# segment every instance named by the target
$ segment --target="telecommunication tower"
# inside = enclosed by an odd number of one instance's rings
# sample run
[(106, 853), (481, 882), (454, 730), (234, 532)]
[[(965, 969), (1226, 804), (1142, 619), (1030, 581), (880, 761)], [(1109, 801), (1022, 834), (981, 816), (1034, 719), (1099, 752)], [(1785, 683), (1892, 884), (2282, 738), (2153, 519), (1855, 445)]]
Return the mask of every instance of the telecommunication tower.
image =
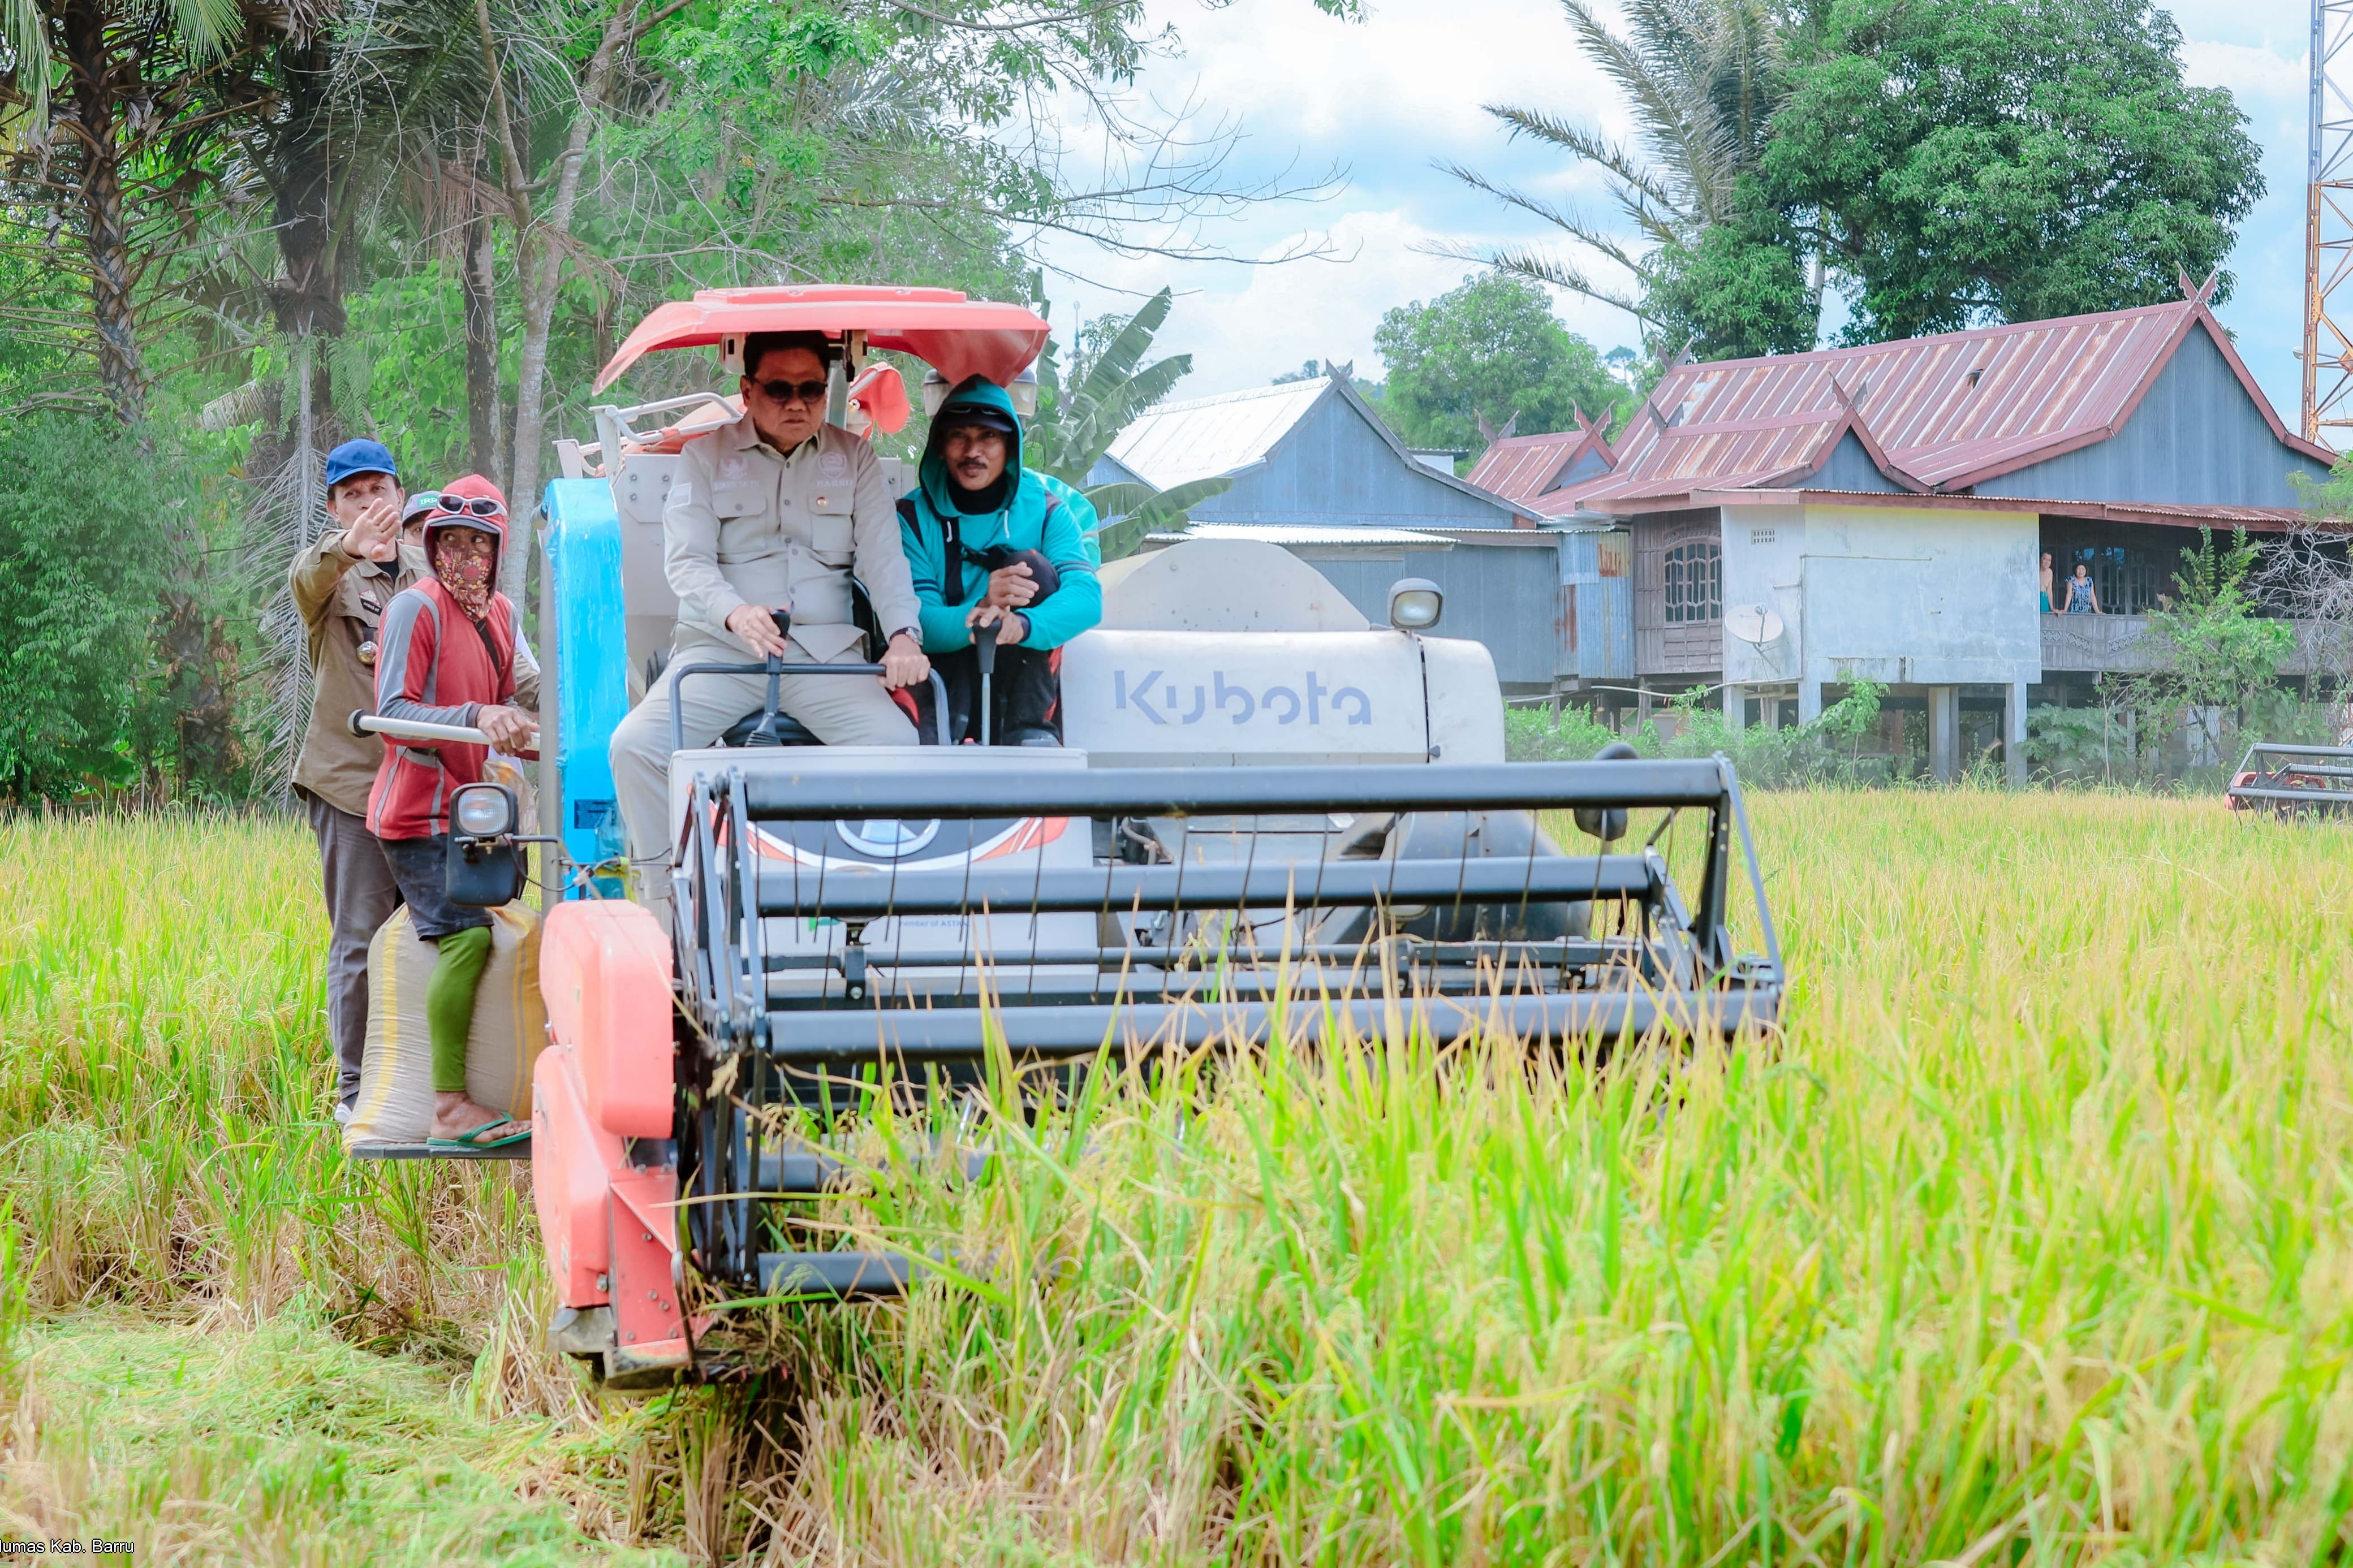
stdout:
[(2353, 0), (2313, 0), (2310, 49), (2309, 127), (2305, 314), (2302, 361), (2302, 435), (2339, 448), (2353, 443), (2329, 437), (2337, 431), (2353, 430)]

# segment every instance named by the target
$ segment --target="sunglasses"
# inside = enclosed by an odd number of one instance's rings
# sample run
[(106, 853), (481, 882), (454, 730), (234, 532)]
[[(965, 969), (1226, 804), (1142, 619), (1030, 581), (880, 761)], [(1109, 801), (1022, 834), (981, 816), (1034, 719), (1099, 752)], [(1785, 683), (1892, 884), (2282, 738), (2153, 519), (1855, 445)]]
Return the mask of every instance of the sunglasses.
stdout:
[(470, 498), (444, 495), (434, 498), (432, 515), (470, 515), (485, 517), (503, 516), (506, 509), (502, 502), (493, 498), (484, 497)]
[(754, 383), (769, 400), (782, 405), (799, 402), (815, 405), (825, 402), (829, 384), (824, 380), (814, 380), (797, 383), (782, 380)]

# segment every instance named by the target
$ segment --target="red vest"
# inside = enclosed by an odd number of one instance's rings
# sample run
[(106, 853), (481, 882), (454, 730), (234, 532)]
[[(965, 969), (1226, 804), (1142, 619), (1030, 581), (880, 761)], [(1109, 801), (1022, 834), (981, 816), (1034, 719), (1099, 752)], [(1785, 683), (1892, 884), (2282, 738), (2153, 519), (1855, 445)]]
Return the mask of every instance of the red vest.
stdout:
[[(464, 726), (475, 725), (481, 707), (511, 702), (516, 691), (514, 609), (506, 596), (493, 592), (485, 621), (473, 623), (438, 580), (427, 577), (394, 597), (385, 612), (377, 640), (376, 712), (381, 717)], [(479, 744), (387, 740), (369, 801), (367, 826), (379, 839), (418, 839), (448, 832), (448, 798), (458, 786), (481, 779), (488, 749)]]

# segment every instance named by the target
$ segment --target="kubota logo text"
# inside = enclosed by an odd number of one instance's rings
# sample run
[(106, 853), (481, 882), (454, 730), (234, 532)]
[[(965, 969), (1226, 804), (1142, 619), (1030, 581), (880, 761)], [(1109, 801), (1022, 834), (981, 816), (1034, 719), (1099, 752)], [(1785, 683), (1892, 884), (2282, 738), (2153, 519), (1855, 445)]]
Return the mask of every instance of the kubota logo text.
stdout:
[(1373, 706), (1365, 691), (1354, 686), (1329, 687), (1311, 668), (1299, 685), (1273, 684), (1261, 689), (1229, 680), (1223, 669), (1212, 671), (1210, 682), (1184, 686), (1165, 679), (1163, 670), (1154, 668), (1134, 679), (1125, 668), (1114, 670), (1114, 709), (1135, 710), (1155, 725), (1194, 724), (1222, 713), (1235, 726), (1270, 717), (1277, 725), (1289, 725), (1303, 720), (1311, 725), (1323, 722), (1327, 710), (1351, 726), (1373, 724)]

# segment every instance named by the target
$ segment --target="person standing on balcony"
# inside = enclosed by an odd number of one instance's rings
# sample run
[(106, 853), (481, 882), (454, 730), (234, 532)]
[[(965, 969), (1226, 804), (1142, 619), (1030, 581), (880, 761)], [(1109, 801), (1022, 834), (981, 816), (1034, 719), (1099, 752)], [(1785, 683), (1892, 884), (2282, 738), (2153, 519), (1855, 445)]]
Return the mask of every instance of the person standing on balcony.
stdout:
[(2040, 568), (2040, 609), (2042, 614), (2047, 615), (2052, 613), (2053, 570), (2052, 554), (2047, 551), (2042, 553)]
[(2087, 565), (2078, 562), (2068, 583), (2064, 614), (2103, 614), (2098, 603), (2096, 589), (2089, 576)]

